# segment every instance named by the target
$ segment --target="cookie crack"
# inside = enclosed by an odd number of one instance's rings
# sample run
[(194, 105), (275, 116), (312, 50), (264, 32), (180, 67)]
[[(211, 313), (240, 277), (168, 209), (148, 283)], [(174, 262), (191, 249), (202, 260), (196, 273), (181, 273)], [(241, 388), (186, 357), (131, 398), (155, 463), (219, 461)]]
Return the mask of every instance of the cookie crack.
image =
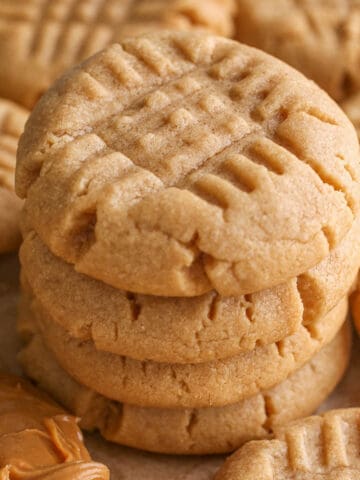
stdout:
[(188, 436), (192, 441), (193, 437), (193, 433), (198, 423), (198, 417), (199, 413), (198, 410), (194, 409), (188, 413), (188, 418), (187, 423), (185, 427)]

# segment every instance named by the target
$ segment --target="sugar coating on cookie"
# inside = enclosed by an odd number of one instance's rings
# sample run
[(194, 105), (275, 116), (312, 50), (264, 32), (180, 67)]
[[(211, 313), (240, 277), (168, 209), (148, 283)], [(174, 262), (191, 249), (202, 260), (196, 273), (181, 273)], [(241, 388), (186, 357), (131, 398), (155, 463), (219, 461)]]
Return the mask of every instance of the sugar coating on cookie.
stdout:
[(359, 206), (359, 149), (355, 131), (341, 110), (316, 86), (291, 68), (264, 53), (223, 38), (197, 33), (177, 33), (173, 32), (128, 39), (101, 52), (67, 74), (45, 96), (33, 112), (19, 147), (17, 175), (17, 193), (27, 198), (26, 218), (53, 253), (74, 264), (77, 270), (119, 288), (146, 294), (172, 296), (195, 296), (215, 288), (223, 296), (247, 294), (276, 285), (304, 272), (322, 260), (341, 240), (350, 229)]
[(236, 22), (236, 35), (239, 40), (264, 50), (278, 57), (296, 68), (315, 81), (339, 102), (360, 89), (360, 72), (359, 68), (360, 52), (360, 3), (356, 0), (303, 0), (299, 1), (287, 0), (236, 0), (237, 5)]
[[(339, 381), (348, 363), (350, 351), (350, 330), (347, 324), (330, 344), (324, 348), (305, 365), (291, 375), (282, 383), (269, 390), (248, 398), (237, 404), (216, 408), (190, 409), (174, 409), (146, 408), (111, 401), (78, 383), (61, 368), (51, 353), (45, 346), (41, 336), (32, 329), (31, 338), (20, 353), (20, 361), (28, 375), (72, 412), (81, 418), (81, 427), (88, 430), (99, 429), (103, 437), (113, 442), (141, 449), (171, 454), (200, 454), (221, 453), (232, 451), (248, 441), (259, 438), (267, 438), (275, 428), (295, 419), (308, 415), (316, 409)], [(21, 316), (18, 326), (20, 331), (29, 333), (28, 322), (25, 316)], [(303, 394), (306, 389), (307, 394), (305, 400)]]
[(24, 109), (12, 102), (0, 98), (0, 254), (14, 250), (20, 245), (19, 216), (22, 202), (16, 196), (14, 190), (14, 182), (17, 144), (28, 116), (28, 112)]
[(227, 359), (197, 364), (176, 364), (134, 360), (130, 358), (96, 350), (92, 341), (83, 342), (72, 337), (54, 320), (37, 299), (32, 300), (31, 307), (39, 329), (48, 347), (54, 354), (60, 365), (81, 383), (109, 398), (117, 401), (149, 407), (175, 408), (221, 406), (238, 402), (262, 390), (270, 388), (284, 380), (293, 372), (298, 369), (334, 338), (346, 319), (347, 309), (346, 297), (327, 315), (308, 326), (303, 325), (293, 334), (273, 344), (258, 347), (251, 351)]
[(35, 233), (26, 236), (20, 251), (23, 285), (36, 296), (55, 321), (61, 325), (71, 336), (83, 341), (92, 340), (97, 349), (140, 360), (174, 363), (198, 363), (227, 358), (252, 349), (259, 345), (266, 345), (280, 340), (296, 331), (302, 323), (309, 326), (317, 319), (327, 314), (349, 291), (357, 275), (360, 256), (360, 220), (356, 219), (350, 231), (338, 246), (318, 265), (298, 277), (270, 289), (238, 297), (222, 297), (213, 291), (197, 297), (183, 298), (147, 296), (119, 290), (75, 271), (73, 267), (52, 254)]
[(84, 0), (80, 1), (54, 0), (43, 2), (36, 0), (2, 0), (0, 6), (0, 96), (5, 96), (31, 108), (57, 77), (69, 68), (112, 43), (126, 36), (164, 29), (173, 29), (185, 30), (194, 29), (207, 30), (222, 35), (231, 35), (233, 27), (232, 15), (235, 7), (234, 0), (154, 0)]
[(359, 438), (360, 416), (360, 408), (333, 410), (319, 416), (315, 416), (293, 422), (275, 432), (274, 440), (255, 441), (248, 443), (228, 459), (215, 478), (217, 480), (274, 480), (286, 480), (290, 479), (303, 480), (320, 480), (325, 478), (329, 480), (358, 480), (360, 473)]

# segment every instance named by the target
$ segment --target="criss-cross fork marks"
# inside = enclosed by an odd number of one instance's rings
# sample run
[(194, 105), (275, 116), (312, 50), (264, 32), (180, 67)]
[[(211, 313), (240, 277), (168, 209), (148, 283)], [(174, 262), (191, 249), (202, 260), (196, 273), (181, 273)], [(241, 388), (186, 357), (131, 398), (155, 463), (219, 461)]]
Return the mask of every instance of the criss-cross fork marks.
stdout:
[[(251, 147), (246, 155), (237, 154), (244, 138), (261, 130), (261, 124), (250, 117), (254, 106), (249, 106), (249, 113), (240, 115), (241, 101), (230, 98), (235, 87), (226, 88), (225, 81), (215, 90), (209, 72), (204, 70), (187, 73), (179, 79), (165, 84), (143, 98), (138, 108), (126, 110), (119, 115), (111, 118), (100, 128), (93, 128), (111, 149), (120, 151), (137, 165), (160, 178), (165, 186), (175, 186), (188, 189), (193, 193), (217, 204), (223, 204), (223, 190), (239, 190), (249, 193), (256, 188), (266, 171), (280, 175), (284, 173), (283, 165), (266, 147), (265, 142)], [(238, 97), (242, 85), (245, 99), (253, 98), (255, 102), (255, 108), (262, 102), (266, 101), (267, 96), (259, 96), (259, 86), (254, 74), (252, 83), (239, 72), (240, 79), (236, 84)], [(149, 46), (148, 51), (152, 52), (151, 56), (141, 51), (141, 58), (151, 70), (156, 70), (156, 65), (165, 65), (167, 72), (157, 69), (157, 74), (166, 75), (176, 70), (172, 61), (163, 62), (163, 58), (159, 59), (159, 54)], [(274, 86), (276, 77), (268, 76), (267, 81), (267, 88), (270, 95), (269, 85)], [(107, 87), (101, 78), (105, 93)], [(130, 72), (136, 72), (133, 66)], [(132, 73), (132, 79), (137, 76)]]
[[(253, 58), (230, 42), (209, 37), (200, 37), (195, 49), (188, 44), (186, 37), (176, 36), (159, 42), (150, 37), (127, 41), (114, 46), (84, 65), (83, 70), (77, 73), (78, 86), (86, 101), (101, 105), (111, 100), (111, 111), (102, 117), (95, 115), (94, 123), (68, 137), (75, 145), (82, 141), (85, 131), (102, 144), (101, 149), (94, 153), (88, 147), (80, 154), (82, 158), (73, 174), (80, 179), (93, 161), (93, 156), (106, 157), (110, 153), (118, 152), (112, 162), (120, 161), (119, 166), (95, 182), (90, 182), (88, 192), (91, 196), (92, 210), (96, 212), (97, 199), (107, 187), (121, 194), (126, 183), (131, 181), (138, 202), (142, 198), (140, 193), (153, 192), (172, 187), (186, 191), (201, 201), (202, 208), (218, 208), (226, 222), (227, 210), (260, 189), (267, 188), (272, 192), (274, 183), (281, 184), (280, 178), (304, 168), (304, 164), (324, 183), (342, 194), (352, 210), (351, 197), (347, 190), (351, 175), (343, 157), (335, 156), (336, 167), (348, 183), (332, 182), (332, 173), (316, 159), (304, 155), (277, 135), (279, 128), (292, 114), (303, 113), (326, 129), (337, 128), (337, 121), (313, 100), (304, 105), (302, 88), (277, 66), (261, 56)], [(52, 162), (51, 147), (44, 156), (48, 165)], [(140, 184), (146, 178), (150, 188), (141, 191)], [(124, 158), (132, 165), (131, 169), (121, 167)], [(331, 232), (324, 226), (324, 232), (331, 241)], [(82, 216), (79, 204), (73, 213)], [(86, 201), (82, 198), (83, 207), (88, 208)], [(63, 159), (57, 158), (56, 163), (60, 165)], [(94, 169), (93, 176), (99, 175)]]
[[(159, 29), (161, 25), (170, 29), (170, 25), (166, 19), (166, 12), (171, 10), (173, 16), (177, 14), (175, 1), (121, 0), (30, 0), (22, 7), (22, 1), (5, 0), (0, 7), (0, 22), (3, 18), (8, 26), (11, 21), (13, 25), (12, 30), (18, 32), (17, 37), (22, 37), (21, 48), (27, 50), (21, 53), (28, 58), (34, 58), (50, 68), (55, 65), (62, 66), (62, 70), (75, 64), (122, 37), (121, 30), (122, 25), (126, 24), (126, 36), (130, 35), (132, 27), (136, 35), (145, 30)], [(187, 12), (180, 9), (177, 15), (186, 16)], [(172, 9), (174, 3), (174, 12)]]
[(39, 7), (38, 15), (33, 21), (33, 27), (31, 39), (28, 43), (29, 47), (28, 56), (36, 58), (49, 65), (54, 62), (69, 66), (99, 50), (110, 43), (115, 31), (126, 19), (132, 2), (128, 0), (119, 1), (113, 0), (45, 0)]
[(13, 190), (14, 186), (14, 175), (16, 156), (17, 144), (27, 117), (26, 113), (18, 107), (6, 101), (0, 101), (0, 186)]
[(4, 28), (8, 29), (12, 25), (11, 31), (16, 33), (19, 55), (28, 58), (32, 58), (44, 65), (48, 66), (49, 72), (54, 68), (54, 75), (58, 75), (65, 69), (75, 64), (111, 43), (114, 36), (130, 14), (131, 7), (134, 2), (129, 0), (60, 0), (26, 1), (26, 5), (22, 8), (21, 1), (5, 0), (0, 7), (0, 21), (4, 19)]
[(285, 439), (287, 447), (288, 461), (289, 467), (292, 471), (296, 471), (322, 474), (337, 468), (346, 467), (353, 464), (354, 460), (359, 467), (360, 463), (358, 456), (360, 441), (360, 427), (359, 418), (345, 418), (340, 415), (329, 414), (321, 418), (317, 417), (312, 421), (309, 421), (303, 425), (297, 425), (290, 427), (286, 434)]

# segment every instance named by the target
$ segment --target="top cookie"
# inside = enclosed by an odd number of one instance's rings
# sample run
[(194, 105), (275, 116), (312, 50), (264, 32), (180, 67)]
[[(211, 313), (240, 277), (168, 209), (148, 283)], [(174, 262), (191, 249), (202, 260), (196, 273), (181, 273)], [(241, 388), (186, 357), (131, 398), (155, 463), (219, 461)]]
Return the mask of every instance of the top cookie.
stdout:
[(339, 101), (359, 90), (360, 86), (360, 4), (358, 0), (303, 0), (299, 1), (289, 0), (236, 0), (238, 6), (237, 17), (237, 36), (239, 40), (262, 49), (280, 58), (296, 68), (314, 80), (334, 98)]
[(223, 35), (232, 34), (234, 0), (140, 0), (53, 0), (49, 1), (29, 0), (0, 0), (0, 95), (18, 101), (30, 109), (57, 77), (69, 68), (108, 45), (126, 36), (164, 29), (174, 28), (184, 30), (196, 28), (208, 30)]
[(360, 409), (344, 409), (330, 411), (321, 416), (315, 416), (294, 422), (276, 431), (274, 440), (254, 441), (248, 443), (228, 459), (218, 473), (214, 480), (296, 480), (358, 480), (360, 476), (359, 436), (360, 418)]
[(128, 39), (101, 52), (68, 73), (44, 96), (35, 109), (20, 142), (18, 154), (17, 191), (26, 198), (25, 223), (35, 229), (53, 253), (74, 264), (77, 270), (119, 288), (146, 294), (170, 296), (195, 296), (215, 288), (222, 296), (247, 294), (276, 285), (304, 272), (322, 260), (341, 240), (350, 228), (359, 209), (359, 147), (355, 131), (346, 116), (326, 94), (296, 71), (264, 53), (233, 41), (200, 33), (169, 32)]

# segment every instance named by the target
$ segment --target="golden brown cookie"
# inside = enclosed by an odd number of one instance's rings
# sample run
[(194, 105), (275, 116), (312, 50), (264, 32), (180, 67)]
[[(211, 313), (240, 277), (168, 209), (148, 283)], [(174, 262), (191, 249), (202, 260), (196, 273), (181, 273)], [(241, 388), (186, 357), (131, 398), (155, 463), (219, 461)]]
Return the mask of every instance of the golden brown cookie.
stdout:
[(352, 96), (341, 104), (342, 107), (354, 125), (357, 132), (359, 139), (360, 137), (360, 92), (357, 94)]
[(237, 6), (237, 38), (243, 42), (264, 50), (278, 57), (293, 66), (316, 82), (338, 101), (359, 90), (360, 86), (360, 72), (359, 68), (360, 54), (360, 5), (358, 0), (303, 0), (299, 1), (287, 0), (236, 0)]
[(53, 255), (35, 234), (27, 235), (20, 251), (23, 272), (33, 292), (56, 322), (63, 326), (70, 335), (81, 340), (93, 340), (97, 349), (141, 360), (175, 363), (197, 363), (230, 357), (259, 346), (275, 342), (295, 332), (302, 323), (309, 325), (316, 319), (328, 313), (349, 291), (357, 274), (360, 257), (360, 223), (358, 219), (348, 234), (335, 250), (318, 265), (304, 274), (283, 284), (264, 291), (239, 297), (221, 297), (214, 292), (191, 298), (173, 298), (139, 295), (119, 290), (74, 271), (73, 267)]
[(359, 438), (360, 408), (329, 411), (320, 416), (314, 416), (294, 422), (275, 431), (274, 439), (249, 442), (227, 460), (216, 476), (214, 480), (296, 480), (358, 480), (360, 476)]
[(182, 30), (195, 29), (206, 29), (218, 34), (231, 35), (233, 26), (232, 15), (234, 8), (234, 0), (150, 0), (84, 0), (80, 1), (54, 0), (43, 2), (36, 0), (0, 0), (0, 95), (10, 98), (31, 108), (57, 77), (69, 68), (108, 45), (126, 36), (168, 28), (174, 28)]
[(198, 454), (221, 453), (231, 451), (252, 439), (267, 438), (273, 429), (290, 421), (310, 414), (321, 404), (340, 379), (347, 365), (350, 351), (350, 330), (347, 324), (330, 344), (325, 347), (308, 363), (279, 385), (267, 391), (246, 399), (237, 404), (218, 408), (188, 409), (184, 410), (178, 409), (144, 408), (110, 401), (76, 382), (61, 368), (43, 342), (40, 335), (35, 335), (23, 349), (20, 355), (21, 362), (27, 374), (71, 411), (81, 418), (81, 426), (88, 430), (99, 429), (104, 437), (110, 441), (134, 447), (157, 452), (183, 454)]
[(168, 32), (124, 40), (96, 55), (63, 77), (43, 98), (35, 108), (19, 146), (17, 177), (17, 193), (27, 197), (25, 213), (27, 226), (31, 224), (53, 253), (74, 264), (77, 270), (119, 288), (146, 294), (170, 296), (195, 296), (214, 289), (224, 296), (245, 294), (274, 286), (306, 271), (326, 257), (331, 249), (336, 247), (350, 229), (359, 206), (359, 147), (354, 129), (339, 107), (311, 82), (285, 64), (261, 52), (226, 39), (193, 32), (183, 33)]
[(93, 462), (83, 442), (82, 434), (77, 424), (78, 419), (64, 412), (64, 410), (55, 404), (45, 395), (20, 378), (7, 375), (0, 373), (0, 479), (5, 480), (40, 479), (47, 480), (109, 480), (109, 471), (105, 465)]
[(63, 368), (79, 382), (109, 398), (122, 402), (148, 407), (162, 407), (166, 408), (222, 406), (235, 403), (262, 390), (270, 388), (284, 380), (294, 371), (298, 369), (334, 338), (344, 322), (347, 311), (347, 299), (343, 299), (330, 313), (308, 326), (303, 326), (294, 334), (274, 344), (258, 347), (251, 351), (223, 360), (197, 364), (173, 364), (134, 360), (130, 358), (96, 350), (92, 341), (83, 341), (73, 338), (56, 322), (37, 300), (32, 301), (32, 311), (45, 342)]
[(21, 239), (19, 229), (19, 216), (22, 203), (17, 197), (14, 192), (14, 178), (17, 144), (28, 116), (28, 112), (14, 103), (0, 98), (0, 254), (12, 251), (18, 248)]

